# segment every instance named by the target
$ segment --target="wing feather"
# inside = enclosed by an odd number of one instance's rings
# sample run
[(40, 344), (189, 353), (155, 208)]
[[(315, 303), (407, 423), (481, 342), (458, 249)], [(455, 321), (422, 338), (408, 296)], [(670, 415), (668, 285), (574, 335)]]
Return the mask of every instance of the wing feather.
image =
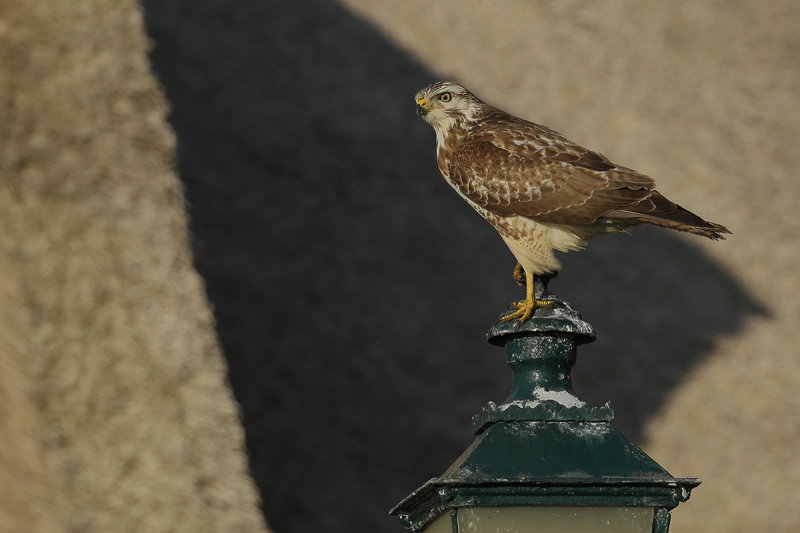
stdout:
[(655, 190), (654, 179), (628, 168), (617, 165), (601, 154), (581, 147), (555, 131), (482, 104), (484, 108), (481, 115), (458, 126), (440, 148), (439, 163), (445, 177), (467, 198), (490, 212), (502, 216), (525, 216), (541, 222), (574, 226), (591, 225), (602, 217), (615, 228), (623, 228), (633, 224), (650, 223), (718, 239), (730, 231), (721, 225), (706, 221), (667, 199)]
[(651, 194), (654, 184), (652, 179), (629, 169), (618, 167), (601, 155), (571, 143), (559, 135), (545, 135), (527, 125), (539, 126), (532, 123), (526, 123), (527, 128), (514, 128), (513, 132), (496, 128), (491, 131), (491, 141), (476, 136), (458, 146), (450, 160), (449, 175), (453, 183), (466, 197), (495, 214), (504, 216), (521, 215), (545, 222), (564, 224), (590, 224), (611, 211), (639, 204)]

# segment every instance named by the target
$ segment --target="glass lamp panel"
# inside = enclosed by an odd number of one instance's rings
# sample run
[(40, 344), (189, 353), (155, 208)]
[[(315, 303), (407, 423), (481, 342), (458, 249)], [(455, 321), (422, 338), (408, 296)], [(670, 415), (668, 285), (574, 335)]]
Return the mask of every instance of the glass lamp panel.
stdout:
[(424, 529), (424, 533), (453, 533), (453, 520), (452, 513), (456, 511), (450, 511), (441, 515), (432, 522)]
[[(534, 507), (512, 506), (510, 507), (469, 507), (459, 508), (457, 512), (457, 529), (454, 533), (510, 533), (525, 532), (548, 533), (594, 533), (598, 532), (629, 533), (652, 533), (654, 513), (654, 507), (606, 507), (572, 506)], [(430, 526), (437, 525), (439, 529), (427, 529), (432, 533), (450, 533), (451, 529), (446, 528), (453, 520), (448, 512)]]

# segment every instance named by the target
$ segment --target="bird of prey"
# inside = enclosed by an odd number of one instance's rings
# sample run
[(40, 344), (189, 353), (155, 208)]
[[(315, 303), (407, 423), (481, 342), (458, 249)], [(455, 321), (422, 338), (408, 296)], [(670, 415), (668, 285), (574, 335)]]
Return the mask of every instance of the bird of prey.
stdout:
[(461, 85), (445, 81), (429, 85), (416, 94), (417, 114), (433, 127), (436, 134), (438, 167), (445, 179), (467, 203), (493, 225), (518, 261), (513, 275), (520, 285), (526, 284), (526, 299), (514, 304), (515, 310), (505, 315), (503, 321), (519, 318), (521, 323), (528, 319), (536, 308), (551, 306), (548, 301), (535, 298), (533, 277), (556, 273), (561, 266), (553, 251), (583, 250), (590, 239), (640, 224), (651, 224), (696, 234), (716, 240), (731, 232), (722, 225), (706, 221), (669, 200), (657, 191), (653, 179), (634, 170), (618, 165), (602, 155), (577, 144), (549, 128), (517, 117), (486, 104)]

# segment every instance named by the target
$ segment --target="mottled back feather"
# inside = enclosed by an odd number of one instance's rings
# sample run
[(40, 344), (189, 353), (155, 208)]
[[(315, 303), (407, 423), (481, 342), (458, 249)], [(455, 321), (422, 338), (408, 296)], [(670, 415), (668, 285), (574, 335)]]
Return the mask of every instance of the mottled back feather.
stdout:
[[(730, 233), (724, 226), (706, 221), (672, 202), (655, 190), (655, 181), (650, 177), (614, 163), (602, 154), (586, 149), (547, 127), (514, 116), (486, 104), (460, 85), (440, 81), (417, 94), (418, 105), (425, 104), (424, 111), (439, 109), (443, 110), (433, 127), (437, 130), (439, 168), (448, 182), (479, 209), (496, 217), (523, 217), (539, 223), (564, 226), (577, 233), (595, 235), (594, 228), (602, 226), (613, 232), (637, 223), (649, 223), (698, 234), (714, 239), (722, 238), (722, 233)], [(443, 91), (451, 91), (454, 105), (448, 106), (439, 98)]]
[[(604, 156), (581, 147), (549, 129), (492, 109), (486, 116), (456, 129), (446, 137), (445, 150), (449, 153), (447, 169), (450, 181), (470, 200), (496, 214), (505, 216), (522, 215), (539, 221), (560, 224), (591, 224), (610, 211), (638, 204), (652, 193), (654, 183), (652, 179), (629, 169), (618, 167)], [(460, 142), (454, 142), (460, 137), (464, 139)]]

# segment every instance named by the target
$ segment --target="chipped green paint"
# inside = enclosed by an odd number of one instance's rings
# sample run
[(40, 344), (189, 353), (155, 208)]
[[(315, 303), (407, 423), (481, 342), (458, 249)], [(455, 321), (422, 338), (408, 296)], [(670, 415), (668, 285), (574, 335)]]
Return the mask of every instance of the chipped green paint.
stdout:
[(494, 422), (505, 421), (579, 421), (610, 422), (613, 418), (613, 411), (608, 403), (600, 407), (591, 406), (580, 400), (572, 390), (570, 372), (576, 361), (577, 346), (595, 340), (595, 334), (591, 325), (581, 319), (580, 315), (566, 303), (556, 300), (554, 307), (549, 309), (538, 309), (533, 318), (521, 325), (516, 321), (495, 324), (487, 334), (487, 340), (490, 344), (505, 346), (507, 362), (513, 373), (513, 386), (509, 396), (501, 406), (490, 401), (473, 419), (477, 434)]
[[(407, 528), (419, 532), (444, 513), (463, 507), (482, 506), (594, 506), (649, 507), (654, 509), (653, 529), (654, 533), (668, 533), (670, 510), (687, 499), (700, 480), (675, 478), (612, 426), (613, 412), (610, 405), (591, 406), (577, 398), (571, 387), (570, 372), (576, 360), (577, 345), (595, 340), (594, 330), (566, 303), (551, 297), (556, 305), (550, 309), (538, 309), (532, 318), (521, 325), (516, 321), (495, 324), (487, 334), (488, 343), (506, 348), (506, 358), (513, 374), (513, 386), (508, 398), (500, 406), (491, 402), (474, 417), (476, 440), (440, 477), (430, 480), (391, 510)], [(540, 285), (536, 292), (541, 295), (547, 287)]]

